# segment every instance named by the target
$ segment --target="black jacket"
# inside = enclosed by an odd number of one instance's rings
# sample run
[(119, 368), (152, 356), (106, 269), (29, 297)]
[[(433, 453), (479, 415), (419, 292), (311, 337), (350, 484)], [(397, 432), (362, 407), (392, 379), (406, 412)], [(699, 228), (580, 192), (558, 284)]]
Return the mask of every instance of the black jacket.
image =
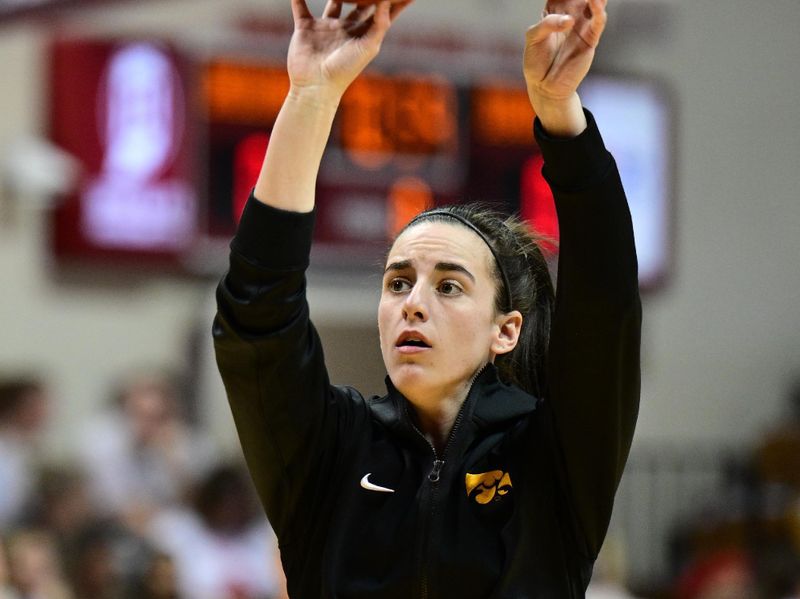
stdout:
[(218, 287), (218, 314), (213, 325), (217, 357), (248, 466), (279, 543), (292, 598), (551, 598), (582, 597), (611, 516), (613, 499), (631, 443), (638, 408), (641, 311), (631, 221), (616, 167), (589, 114), (589, 129), (574, 140), (549, 140), (537, 123), (536, 134), (545, 159), (544, 173), (556, 195), (561, 237), (556, 308), (548, 357), (549, 396), (543, 401), (500, 382), (491, 364), (476, 377), (443, 455), (439, 456), (413, 425), (407, 401), (388, 383), (388, 395), (365, 400), (355, 389), (330, 385), (318, 336), (309, 319), (304, 278), (311, 242), (313, 215), (276, 210), (250, 199), (231, 249), (230, 270)]

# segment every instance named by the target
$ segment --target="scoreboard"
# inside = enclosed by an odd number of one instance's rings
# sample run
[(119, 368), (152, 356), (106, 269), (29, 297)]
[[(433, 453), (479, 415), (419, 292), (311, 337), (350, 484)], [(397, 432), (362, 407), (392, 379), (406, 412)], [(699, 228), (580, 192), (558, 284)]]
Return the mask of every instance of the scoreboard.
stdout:
[[(156, 42), (70, 39), (54, 42), (51, 54), (51, 132), (54, 140), (85, 163), (87, 172), (81, 185), (54, 213), (54, 247), (59, 258), (72, 262), (99, 258), (178, 265), (192, 261), (192, 254), (211, 239), (224, 253), (261, 166), (273, 126), (289, 87), (284, 60), (222, 51), (201, 56)], [(508, 212), (518, 212), (540, 232), (554, 240), (549, 252), (557, 252), (558, 227), (550, 191), (541, 175), (542, 160), (532, 136), (533, 114), (522, 79), (480, 70), (467, 79), (418, 65), (370, 68), (349, 87), (341, 102), (318, 177), (315, 260), (323, 266), (377, 264), (394, 234), (418, 212), (430, 206), (478, 200)], [(659, 84), (647, 80), (596, 76), (586, 81), (580, 93), (598, 120), (607, 143), (619, 162), (633, 214), (644, 286), (661, 280), (669, 268), (671, 168), (670, 115), (668, 97)]]
[[(374, 259), (376, 252), (417, 212), (433, 205), (476, 199), (495, 204), (502, 210), (513, 211), (545, 204), (529, 213), (548, 213), (547, 204), (553, 203), (537, 169), (525, 169), (525, 165), (536, 160), (537, 152), (532, 135), (533, 113), (524, 88), (515, 82), (491, 80), (469, 86), (459, 85), (436, 73), (406, 72), (384, 73), (372, 70), (355, 80), (342, 99), (321, 168), (317, 189), (318, 219), (317, 242), (326, 247), (325, 256)], [(231, 235), (256, 176), (274, 123), (289, 86), (285, 68), (280, 64), (219, 58), (204, 65), (202, 77), (206, 111), (205, 126), (208, 133), (209, 229), (213, 235)], [(522, 187), (522, 172), (533, 182)]]

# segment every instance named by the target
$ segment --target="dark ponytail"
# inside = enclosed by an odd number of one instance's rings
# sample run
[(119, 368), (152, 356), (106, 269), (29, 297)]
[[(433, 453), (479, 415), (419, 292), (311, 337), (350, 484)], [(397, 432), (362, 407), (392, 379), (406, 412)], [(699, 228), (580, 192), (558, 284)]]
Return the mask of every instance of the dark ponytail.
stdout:
[(517, 345), (513, 351), (496, 357), (496, 365), (503, 381), (516, 385), (536, 397), (544, 397), (547, 389), (546, 362), (551, 322), (555, 303), (554, 287), (541, 246), (549, 241), (531, 231), (529, 226), (516, 217), (506, 215), (480, 204), (465, 204), (438, 208), (418, 214), (407, 227), (422, 222), (457, 222), (474, 230), (488, 243), (494, 256), (493, 275), (495, 282), (495, 310), (499, 313), (509, 311), (508, 307), (521, 313), (523, 317), (523, 325)]

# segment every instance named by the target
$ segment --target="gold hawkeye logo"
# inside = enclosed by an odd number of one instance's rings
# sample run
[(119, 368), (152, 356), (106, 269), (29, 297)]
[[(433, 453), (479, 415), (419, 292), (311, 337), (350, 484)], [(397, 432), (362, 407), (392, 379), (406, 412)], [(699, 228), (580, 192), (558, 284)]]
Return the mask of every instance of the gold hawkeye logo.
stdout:
[(487, 504), (491, 502), (500, 500), (503, 496), (507, 495), (512, 488), (512, 483), (509, 473), (505, 473), (500, 470), (494, 470), (489, 472), (477, 474), (467, 473), (465, 478), (467, 495), (475, 500), (478, 504)]

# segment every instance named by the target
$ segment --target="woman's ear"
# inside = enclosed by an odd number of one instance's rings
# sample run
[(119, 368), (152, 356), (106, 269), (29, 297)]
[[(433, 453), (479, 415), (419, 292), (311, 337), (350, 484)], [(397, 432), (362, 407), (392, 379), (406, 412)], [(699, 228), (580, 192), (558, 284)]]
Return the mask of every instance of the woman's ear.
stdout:
[(510, 352), (516, 347), (520, 334), (523, 321), (523, 317), (519, 311), (515, 310), (510, 312), (501, 314), (497, 316), (495, 334), (491, 347), (491, 351), (496, 355), (501, 355)]

